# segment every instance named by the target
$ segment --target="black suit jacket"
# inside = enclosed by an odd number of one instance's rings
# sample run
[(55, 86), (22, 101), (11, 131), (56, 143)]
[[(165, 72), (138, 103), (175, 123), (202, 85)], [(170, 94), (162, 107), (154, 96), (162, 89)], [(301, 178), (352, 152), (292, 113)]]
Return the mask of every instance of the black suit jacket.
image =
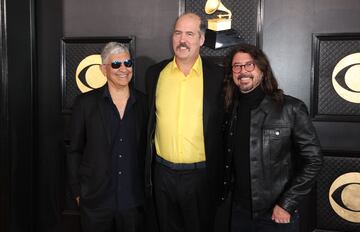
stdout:
[[(209, 189), (215, 202), (219, 198), (219, 194), (222, 184), (223, 169), (224, 165), (222, 134), (223, 108), (222, 90), (224, 74), (222, 68), (206, 59), (202, 57), (203, 71), (203, 122), (205, 149), (207, 176)], [(152, 169), (153, 157), (156, 152), (154, 144), (154, 136), (156, 119), (155, 112), (155, 100), (156, 88), (160, 73), (162, 70), (171, 60), (165, 60), (149, 68), (146, 74), (146, 88), (148, 96), (149, 114), (149, 121), (147, 135), (148, 143), (146, 155), (145, 174), (146, 194), (151, 195), (152, 193)]]
[[(74, 104), (70, 130), (70, 147), (67, 156), (68, 178), (71, 192), (73, 197), (80, 196), (82, 205), (87, 205), (93, 207), (100, 207), (106, 199), (102, 199), (108, 196), (107, 188), (111, 180), (110, 176), (112, 175), (111, 156), (111, 129), (106, 122), (103, 93), (105, 87), (103, 87), (81, 95), (79, 95), (76, 99)], [(130, 94), (134, 94), (136, 99), (135, 105), (136, 123), (136, 141), (139, 157), (140, 170), (144, 170), (144, 165), (146, 142), (146, 138), (147, 108), (145, 95), (136, 90), (132, 89)]]

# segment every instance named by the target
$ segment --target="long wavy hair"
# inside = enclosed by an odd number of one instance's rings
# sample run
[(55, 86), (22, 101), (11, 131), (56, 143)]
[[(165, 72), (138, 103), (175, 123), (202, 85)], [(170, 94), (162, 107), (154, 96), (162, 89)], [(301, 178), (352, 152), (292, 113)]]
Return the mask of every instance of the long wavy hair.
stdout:
[(235, 47), (230, 53), (227, 57), (225, 61), (224, 95), (225, 101), (225, 107), (228, 112), (233, 105), (235, 97), (235, 94), (238, 89), (233, 80), (232, 73), (232, 60), (234, 56), (238, 53), (246, 53), (250, 55), (254, 61), (256, 65), (261, 71), (263, 74), (263, 79), (260, 85), (263, 90), (265, 94), (270, 96), (281, 106), (283, 102), (283, 90), (279, 89), (277, 81), (272, 71), (269, 61), (267, 57), (262, 50), (253, 45), (249, 44), (240, 44)]

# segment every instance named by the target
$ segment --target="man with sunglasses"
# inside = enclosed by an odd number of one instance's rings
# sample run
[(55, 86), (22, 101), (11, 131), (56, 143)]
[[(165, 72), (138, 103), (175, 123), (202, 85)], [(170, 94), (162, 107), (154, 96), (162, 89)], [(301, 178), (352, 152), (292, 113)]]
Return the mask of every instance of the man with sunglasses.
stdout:
[(177, 18), (172, 35), (172, 43), (174, 58), (163, 61), (149, 68), (146, 75), (146, 84), (149, 101), (150, 110), (148, 132), (148, 143), (146, 163), (146, 192), (155, 198), (157, 216), (161, 232), (179, 231), (188, 232), (206, 232), (213, 231), (214, 216), (216, 203), (219, 199), (219, 191), (221, 187), (223, 163), (223, 151), (221, 131), (222, 127), (223, 104), (221, 96), (223, 79), (223, 69), (199, 55), (199, 51), (204, 42), (205, 25), (197, 14), (185, 13)]
[[(224, 187), (226, 196), (232, 188), (232, 207), (231, 232), (294, 232), (299, 231), (299, 219), (298, 210), (301, 200), (309, 193), (322, 164), (322, 157), (318, 139), (304, 103), (298, 99), (284, 94), (279, 88), (266, 55), (254, 45), (242, 44), (233, 49), (228, 58), (227, 71), (225, 81), (225, 105), (229, 116), (226, 124), (227, 128), (227, 138)], [(232, 182), (231, 189), (229, 183)]]
[(87, 232), (115, 231), (122, 232), (144, 232), (144, 214), (144, 168), (146, 141), (147, 107), (145, 95), (131, 87), (130, 83), (133, 75), (133, 63), (126, 45), (115, 42), (109, 42), (103, 49), (101, 54), (102, 62), (100, 66), (101, 71), (107, 79), (107, 83), (102, 87), (83, 94), (77, 97), (74, 104), (70, 133), (70, 145), (67, 159), (69, 183), (72, 194), (79, 206), (80, 211), (82, 231)]

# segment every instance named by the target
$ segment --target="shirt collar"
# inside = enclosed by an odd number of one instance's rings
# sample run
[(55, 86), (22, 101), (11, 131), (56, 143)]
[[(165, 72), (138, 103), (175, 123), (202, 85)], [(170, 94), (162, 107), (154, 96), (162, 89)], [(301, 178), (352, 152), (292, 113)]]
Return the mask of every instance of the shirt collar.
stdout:
[[(201, 56), (199, 55), (196, 60), (193, 66), (192, 67), (190, 72), (193, 71), (197, 72), (196, 73), (196, 74), (200, 74), (200, 70), (202, 69), (202, 63)], [(172, 61), (172, 68), (173, 72), (176, 68), (176, 70), (180, 70), (177, 65), (176, 62), (176, 58), (174, 57)]]
[(109, 85), (105, 84), (102, 95), (104, 99), (109, 98), (107, 99), (111, 99), (111, 97), (109, 91), (108, 86)]
[[(136, 98), (134, 92), (134, 90), (129, 86), (130, 95), (128, 101), (129, 105), (131, 105), (135, 103), (136, 102)], [(104, 99), (107, 99), (112, 101), (110, 93), (108, 87), (108, 85), (106, 84), (103, 90), (103, 91), (102, 95)]]

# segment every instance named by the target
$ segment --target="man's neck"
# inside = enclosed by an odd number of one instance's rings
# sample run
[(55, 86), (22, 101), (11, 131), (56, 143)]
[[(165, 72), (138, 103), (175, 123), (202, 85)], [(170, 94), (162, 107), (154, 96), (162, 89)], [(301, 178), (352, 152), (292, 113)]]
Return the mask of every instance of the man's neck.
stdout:
[(246, 105), (250, 107), (251, 108), (256, 108), (261, 102), (264, 99), (265, 95), (265, 94), (261, 86), (259, 85), (253, 90), (249, 92), (245, 93), (240, 92), (239, 98), (240, 96), (240, 102), (243, 104), (241, 105)]
[(116, 100), (123, 99), (127, 99), (129, 97), (130, 89), (129, 91), (129, 86), (127, 86), (115, 87), (109, 84), (108, 86), (109, 92), (113, 100), (118, 99)]
[(175, 61), (179, 69), (185, 76), (189, 75), (190, 72), (192, 68), (195, 63), (197, 58), (195, 59), (190, 59), (192, 60), (188, 59), (189, 60), (175, 58)]

